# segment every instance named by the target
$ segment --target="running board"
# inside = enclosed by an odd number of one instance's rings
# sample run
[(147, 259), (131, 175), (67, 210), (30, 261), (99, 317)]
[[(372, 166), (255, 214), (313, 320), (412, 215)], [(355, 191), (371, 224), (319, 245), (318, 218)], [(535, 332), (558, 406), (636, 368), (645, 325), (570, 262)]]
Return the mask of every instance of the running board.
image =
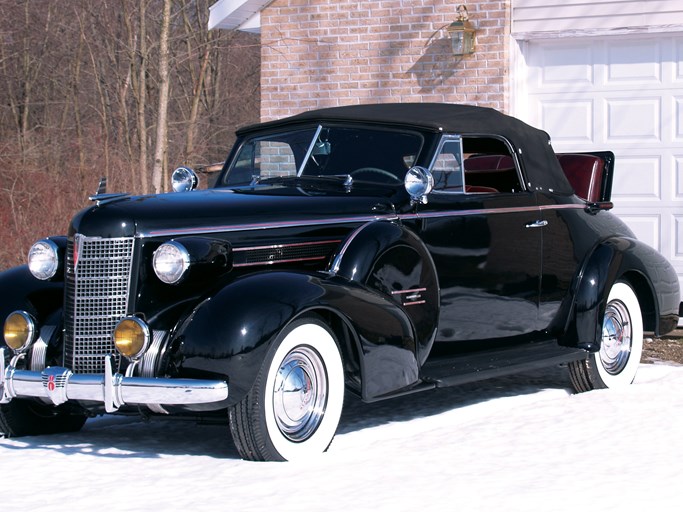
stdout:
[(529, 343), (482, 352), (465, 353), (447, 358), (442, 358), (426, 362), (422, 369), (422, 382), (431, 383), (438, 387), (445, 387), (473, 382), (521, 372), (528, 371), (584, 359), (588, 353), (580, 349), (559, 347), (555, 340), (546, 342)]

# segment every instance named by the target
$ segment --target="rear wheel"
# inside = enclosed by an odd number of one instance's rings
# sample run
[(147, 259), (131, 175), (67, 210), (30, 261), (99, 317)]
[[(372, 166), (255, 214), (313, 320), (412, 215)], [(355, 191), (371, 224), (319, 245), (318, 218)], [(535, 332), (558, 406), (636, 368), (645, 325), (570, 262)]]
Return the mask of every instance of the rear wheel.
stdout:
[(73, 432), (79, 431), (87, 419), (87, 415), (77, 414), (71, 414), (67, 411), (47, 406), (29, 400), (15, 399), (6, 404), (0, 404), (0, 432), (7, 437), (15, 437)]
[(570, 363), (569, 367), (571, 380), (575, 389), (580, 392), (594, 389), (623, 387), (633, 382), (640, 362), (643, 346), (643, 329), (642, 316), (638, 300), (631, 287), (626, 282), (616, 282), (610, 291), (603, 320), (601, 346), (598, 352), (589, 354), (587, 359)]
[(252, 460), (292, 460), (303, 459), (325, 452), (334, 437), (341, 413), (344, 395), (344, 375), (340, 353), (332, 331), (316, 317), (307, 317), (294, 322), (279, 336), (275, 350), (264, 363), (253, 387), (244, 399), (230, 409), (230, 427), (235, 444), (242, 458)]

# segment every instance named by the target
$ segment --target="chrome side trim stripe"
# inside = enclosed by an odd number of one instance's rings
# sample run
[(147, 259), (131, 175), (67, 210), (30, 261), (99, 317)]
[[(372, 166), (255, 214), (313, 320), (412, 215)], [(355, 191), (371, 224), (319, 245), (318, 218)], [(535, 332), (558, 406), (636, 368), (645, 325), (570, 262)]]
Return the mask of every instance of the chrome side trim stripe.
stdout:
[(388, 219), (397, 219), (396, 215), (357, 216), (304, 220), (298, 221), (287, 221), (268, 223), (261, 223), (239, 224), (211, 226), (193, 228), (189, 228), (182, 230), (157, 230), (146, 232), (142, 232), (137, 236), (140, 238), (146, 238), (160, 236), (170, 236), (200, 234), (206, 234), (220, 232), (235, 232), (253, 230), (278, 229), (282, 228), (297, 227), (315, 226), (346, 223), (367, 222), (375, 220)]
[(331, 244), (337, 244), (341, 242), (341, 240), (324, 240), (320, 241), (306, 242), (286, 244), (275, 244), (259, 246), (239, 247), (233, 249), (233, 252), (242, 252), (254, 250), (269, 249), (280, 249), (294, 247), (302, 247), (318, 245)]
[(393, 295), (399, 295), (411, 293), (418, 293), (426, 291), (426, 288), (422, 287), (423, 288), (419, 288), (404, 290), (395, 290), (390, 293)]
[(395, 290), (391, 292), (391, 296), (400, 296), (401, 301), (403, 306), (410, 306), (424, 304), (427, 302), (422, 299), (422, 292), (424, 292), (428, 289), (423, 287), (421, 288), (410, 289), (404, 290)]
[(514, 207), (492, 208), (487, 208), (467, 210), (450, 210), (446, 211), (406, 214), (401, 214), (398, 216), (400, 220), (413, 219), (421, 219), (465, 216), (488, 215), (495, 214), (518, 213), (573, 209), (582, 210), (587, 206), (576, 204), (568, 204), (566, 205), (548, 205), (536, 206)]
[(343, 245), (336, 255), (330, 267), (329, 273), (332, 275), (336, 275), (339, 271), (343, 257), (347, 250), (350, 245), (360, 232), (366, 228), (372, 222), (366, 222), (357, 228), (348, 236)]
[(349, 223), (365, 223), (382, 220), (387, 221), (438, 218), (452, 216), (467, 216), (493, 214), (514, 213), (572, 209), (582, 210), (586, 208), (586, 204), (570, 204), (515, 207), (491, 208), (483, 208), (467, 210), (448, 210), (436, 212), (378, 215), (364, 215), (305, 220), (264, 223), (234, 224), (219, 225), (182, 229), (155, 230), (138, 233), (137, 238), (147, 238), (161, 236), (172, 236), (202, 234), (207, 234), (221, 232), (235, 232), (253, 230), (260, 230), (327, 225)]
[(288, 259), (280, 259), (271, 261), (263, 262), (243, 263), (239, 263), (233, 264), (233, 268), (237, 268), (255, 266), (271, 265), (278, 264), (298, 262), (313, 261), (318, 261), (327, 259), (326, 256), (314, 256), (312, 257), (304, 257)]

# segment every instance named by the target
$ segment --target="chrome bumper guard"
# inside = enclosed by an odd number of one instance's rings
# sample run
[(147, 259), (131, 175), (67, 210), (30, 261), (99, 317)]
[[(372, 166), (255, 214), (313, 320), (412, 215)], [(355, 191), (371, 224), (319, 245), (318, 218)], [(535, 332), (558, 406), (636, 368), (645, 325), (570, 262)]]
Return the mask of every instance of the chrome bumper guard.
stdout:
[(154, 406), (163, 405), (183, 405), (213, 403), (225, 400), (228, 396), (228, 385), (226, 381), (212, 380), (133, 377), (113, 372), (113, 357), (105, 356), (105, 375), (83, 374), (75, 374), (65, 367), (47, 367), (42, 372), (15, 369), (19, 356), (15, 356), (7, 367), (5, 363), (5, 349), (0, 347), (0, 403), (8, 403), (14, 398), (40, 398), (56, 406), (71, 400), (91, 401), (104, 403), (105, 409), (108, 413), (116, 412), (121, 406), (130, 404)]

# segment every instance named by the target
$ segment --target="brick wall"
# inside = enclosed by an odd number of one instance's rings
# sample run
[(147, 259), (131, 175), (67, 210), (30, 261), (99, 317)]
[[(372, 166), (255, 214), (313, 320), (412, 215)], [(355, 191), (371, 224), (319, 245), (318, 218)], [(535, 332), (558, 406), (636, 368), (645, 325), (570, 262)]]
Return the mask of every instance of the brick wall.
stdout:
[[(508, 36), (510, 29), (510, 0), (368, 0), (276, 0), (261, 13), (262, 34), (261, 115), (263, 120), (275, 119), (313, 108), (362, 103), (407, 102), (436, 102), (467, 103), (507, 110)], [(457, 18), (456, 8), (461, 3), (466, 3), (471, 21), (477, 29), (475, 54), (459, 57), (453, 56), (445, 27)]]

